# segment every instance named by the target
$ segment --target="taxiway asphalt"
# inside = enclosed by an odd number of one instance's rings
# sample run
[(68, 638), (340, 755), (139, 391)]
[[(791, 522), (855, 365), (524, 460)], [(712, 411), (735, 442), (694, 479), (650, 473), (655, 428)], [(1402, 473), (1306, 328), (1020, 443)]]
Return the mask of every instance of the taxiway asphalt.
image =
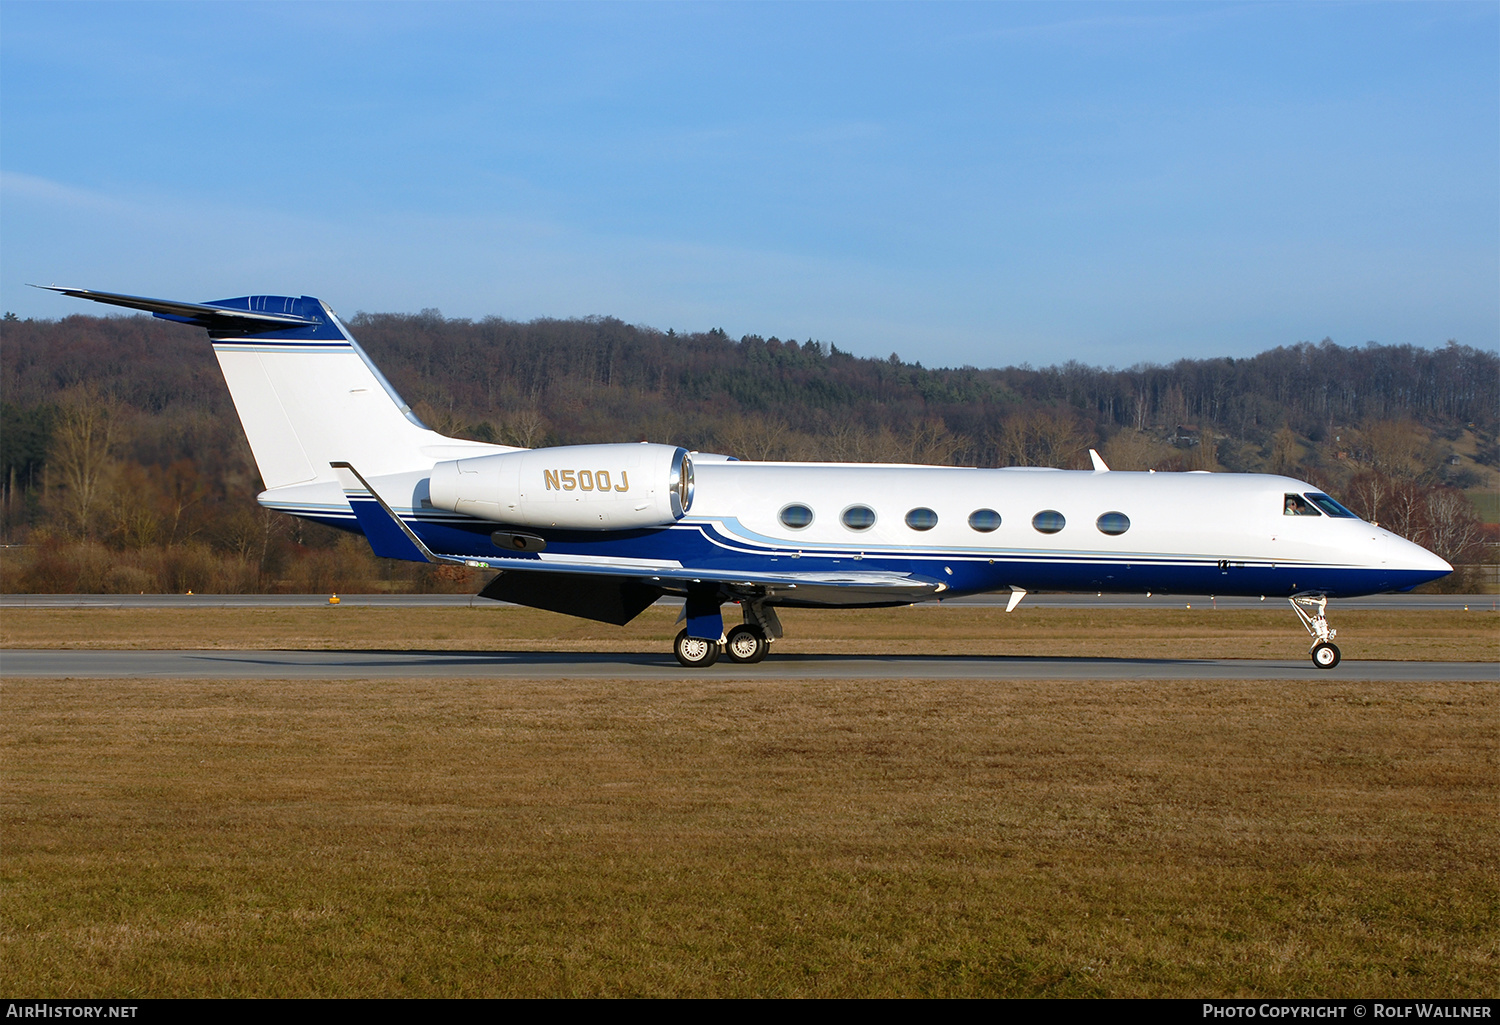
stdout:
[(439, 651), (83, 650), (11, 650), (0, 651), (0, 676), (12, 678), (317, 679), (455, 677), (503, 680), (540, 679), (738, 680), (835, 679), (983, 679), (1130, 680), (1235, 679), (1304, 681), (1315, 684), (1354, 681), (1423, 682), (1500, 681), (1500, 668), (1493, 663), (1347, 660), (1333, 670), (1321, 671), (1300, 660), (1064, 658), (1035, 657), (778, 655), (753, 666), (722, 661), (706, 670), (685, 670), (668, 655), (651, 654)]

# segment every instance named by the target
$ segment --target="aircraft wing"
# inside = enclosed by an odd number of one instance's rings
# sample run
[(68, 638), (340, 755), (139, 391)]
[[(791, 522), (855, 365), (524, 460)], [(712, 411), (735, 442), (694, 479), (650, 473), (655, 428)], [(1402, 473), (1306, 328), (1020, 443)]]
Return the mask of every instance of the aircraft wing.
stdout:
[(709, 571), (688, 568), (640, 570), (615, 565), (559, 564), (539, 560), (495, 559), (484, 563), (502, 572), (480, 592), (480, 596), (623, 626), (663, 595), (704, 596), (713, 607), (724, 601), (766, 601), (774, 605), (890, 606), (907, 604), (932, 597), (946, 588), (943, 583), (887, 574), (763, 574), (717, 575)]
[[(901, 574), (877, 572), (742, 573), (652, 563), (636, 566), (619, 564), (625, 560), (591, 562), (583, 559), (555, 562), (544, 555), (536, 559), (488, 558), (482, 561), (485, 566), (508, 573), (550, 574), (633, 580), (659, 588), (665, 593), (682, 593), (715, 585), (734, 598), (764, 598), (800, 604), (849, 603), (903, 604), (932, 597), (947, 589), (942, 582)], [(477, 560), (458, 559), (471, 565)]]
[(378, 556), (501, 570), (501, 574), (480, 593), (485, 597), (623, 625), (664, 594), (716, 595), (725, 601), (764, 600), (783, 605), (899, 605), (929, 599), (948, 588), (942, 581), (886, 572), (732, 572), (685, 566), (670, 560), (616, 558), (542, 552), (534, 557), (493, 556), (481, 559), (432, 551), (350, 462), (332, 463), (363, 532)]

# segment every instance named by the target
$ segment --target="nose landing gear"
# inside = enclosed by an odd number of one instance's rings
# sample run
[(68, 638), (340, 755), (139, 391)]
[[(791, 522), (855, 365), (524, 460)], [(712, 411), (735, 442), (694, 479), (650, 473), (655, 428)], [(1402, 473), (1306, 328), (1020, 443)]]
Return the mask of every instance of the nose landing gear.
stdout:
[(1308, 593), (1291, 596), (1288, 601), (1314, 641), (1310, 651), (1313, 665), (1321, 669), (1333, 669), (1341, 660), (1341, 652), (1333, 642), (1337, 630), (1330, 629), (1326, 616), (1327, 596), (1319, 593)]

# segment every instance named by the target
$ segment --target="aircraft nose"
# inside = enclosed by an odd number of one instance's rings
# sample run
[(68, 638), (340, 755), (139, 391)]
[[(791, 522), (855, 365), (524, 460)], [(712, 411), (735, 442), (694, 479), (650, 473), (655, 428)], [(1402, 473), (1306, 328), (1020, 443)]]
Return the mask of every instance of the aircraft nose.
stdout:
[(1454, 568), (1449, 562), (1429, 551), (1418, 547), (1423, 557), (1422, 564), (1420, 568), (1437, 573), (1451, 573)]
[(1383, 561), (1393, 568), (1409, 571), (1433, 574), (1434, 577), (1453, 572), (1453, 566), (1444, 559), (1427, 549), (1413, 542), (1392, 535), (1387, 540)]

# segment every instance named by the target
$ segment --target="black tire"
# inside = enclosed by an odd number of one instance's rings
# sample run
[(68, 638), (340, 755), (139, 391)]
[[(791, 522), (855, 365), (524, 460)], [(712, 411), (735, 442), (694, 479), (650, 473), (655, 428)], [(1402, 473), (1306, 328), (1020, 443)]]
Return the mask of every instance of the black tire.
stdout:
[(690, 638), (684, 628), (677, 636), (674, 642), (674, 654), (681, 665), (690, 668), (706, 668), (714, 664), (718, 659), (721, 647), (718, 642), (697, 638)]
[(758, 663), (766, 657), (769, 647), (769, 642), (760, 627), (749, 624), (742, 624), (729, 631), (724, 646), (724, 654), (733, 662), (745, 664)]
[(1319, 669), (1331, 669), (1337, 666), (1341, 660), (1341, 652), (1337, 646), (1328, 642), (1323, 642), (1314, 646), (1311, 653), (1313, 664)]

